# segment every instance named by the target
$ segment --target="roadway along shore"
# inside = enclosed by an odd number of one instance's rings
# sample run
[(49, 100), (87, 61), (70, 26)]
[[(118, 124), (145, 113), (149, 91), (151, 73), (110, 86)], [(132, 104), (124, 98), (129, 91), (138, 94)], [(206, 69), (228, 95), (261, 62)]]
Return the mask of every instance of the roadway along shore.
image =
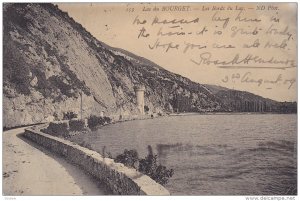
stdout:
[(77, 167), (67, 162), (62, 158), (53, 154), (31, 142), (23, 138), (21, 134), (23, 133), (25, 128), (19, 128), (3, 132), (3, 179), (3, 195), (7, 196), (12, 195), (12, 196), (23, 195), (102, 195), (109, 194), (103, 185), (85, 173)]

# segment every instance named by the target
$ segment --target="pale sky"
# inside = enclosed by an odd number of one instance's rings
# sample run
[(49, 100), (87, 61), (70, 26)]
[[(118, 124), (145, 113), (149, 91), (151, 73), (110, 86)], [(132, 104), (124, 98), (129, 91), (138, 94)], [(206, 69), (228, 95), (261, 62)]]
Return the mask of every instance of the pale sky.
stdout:
[[(65, 3), (59, 4), (59, 8), (65, 11), (99, 40), (111, 46), (121, 48), (148, 59), (170, 71), (187, 77), (193, 81), (203, 84), (213, 84), (239, 90), (243, 90), (279, 101), (297, 101), (297, 67), (290, 67), (297, 64), (297, 7), (296, 3), (272, 4), (239, 3), (188, 3), (184, 4), (148, 3), (141, 4), (113, 3)], [(254, 59), (247, 63), (227, 64), (238, 55), (240, 61), (250, 57)], [(161, 46), (155, 47), (156, 40), (165, 45), (171, 43), (179, 49), (171, 48), (167, 51)], [(185, 7), (176, 7), (186, 11), (169, 11), (170, 7), (163, 6), (187, 6)], [(212, 64), (215, 60), (219, 62), (226, 61), (225, 67), (235, 66), (234, 70), (226, 68), (221, 64)], [(146, 29), (144, 35), (149, 34), (149, 36), (137, 38), (142, 28)], [(250, 66), (256, 68), (236, 69), (236, 66)], [(231, 45), (235, 48), (215, 48), (223, 45)], [(146, 20), (144, 24), (133, 23), (137, 17), (141, 23)], [(157, 22), (165, 21), (170, 23), (153, 23), (157, 16)], [(210, 54), (211, 65), (207, 65), (207, 59)], [(172, 36), (162, 36), (172, 31)], [(144, 7), (152, 11), (142, 11)], [(154, 11), (155, 5), (159, 10)], [(244, 48), (246, 44), (250, 48)], [(175, 19), (174, 23), (169, 22)], [(189, 23), (179, 23), (184, 21)], [(261, 63), (262, 59), (266, 62)]]

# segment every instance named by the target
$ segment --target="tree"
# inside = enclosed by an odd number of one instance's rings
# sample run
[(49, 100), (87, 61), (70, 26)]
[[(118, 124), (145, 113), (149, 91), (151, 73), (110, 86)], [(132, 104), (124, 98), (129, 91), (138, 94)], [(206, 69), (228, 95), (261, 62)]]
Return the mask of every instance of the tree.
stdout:
[(169, 178), (173, 176), (174, 172), (174, 170), (172, 169), (168, 169), (164, 166), (160, 165), (157, 164), (157, 155), (154, 155), (152, 149), (152, 148), (149, 144), (148, 149), (148, 155), (145, 159), (141, 159), (139, 162), (139, 168), (138, 170), (142, 173), (146, 174), (147, 175), (160, 184), (163, 185), (167, 184), (169, 180)]
[(149, 110), (149, 107), (145, 105), (144, 108), (144, 112), (146, 112), (146, 114)]

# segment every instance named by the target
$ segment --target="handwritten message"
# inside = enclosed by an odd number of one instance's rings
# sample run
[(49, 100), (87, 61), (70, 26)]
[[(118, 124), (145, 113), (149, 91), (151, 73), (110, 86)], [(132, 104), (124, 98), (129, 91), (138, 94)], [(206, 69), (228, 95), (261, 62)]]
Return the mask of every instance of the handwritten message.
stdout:
[(221, 72), (214, 76), (219, 76), (220, 83), (229, 86), (234, 86), (239, 84), (248, 85), (255, 88), (262, 88), (268, 90), (276, 89), (280, 86), (287, 90), (295, 89), (296, 85), (296, 71), (297, 65), (296, 48), (297, 38), (296, 15), (293, 14), (296, 5), (292, 4), (273, 4), (269, 3), (263, 4), (242, 4), (224, 4), (202, 3), (204, 4), (171, 5), (147, 4), (137, 7), (133, 7), (127, 6), (126, 11), (131, 14), (132, 18), (131, 25), (133, 28), (136, 40), (142, 41), (147, 51), (159, 52), (162, 57), (172, 54), (181, 57), (186, 61), (182, 67), (188, 66), (192, 66), (197, 68), (203, 72)]

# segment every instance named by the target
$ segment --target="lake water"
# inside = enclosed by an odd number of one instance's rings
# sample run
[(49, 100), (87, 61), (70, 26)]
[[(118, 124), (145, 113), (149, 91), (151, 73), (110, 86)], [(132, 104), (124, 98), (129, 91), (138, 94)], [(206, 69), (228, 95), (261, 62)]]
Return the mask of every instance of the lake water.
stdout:
[(174, 169), (174, 175), (165, 187), (174, 195), (271, 195), (296, 194), (297, 190), (297, 115), (255, 114), (241, 115), (227, 114), (223, 115), (200, 115), (164, 117), (155, 119), (130, 121), (106, 126), (89, 134), (76, 136), (71, 140), (88, 142), (93, 148), (101, 153), (104, 146), (106, 146), (106, 150), (112, 153), (114, 157), (125, 149), (136, 149), (141, 157), (147, 156), (147, 146), (151, 145), (161, 164)]

